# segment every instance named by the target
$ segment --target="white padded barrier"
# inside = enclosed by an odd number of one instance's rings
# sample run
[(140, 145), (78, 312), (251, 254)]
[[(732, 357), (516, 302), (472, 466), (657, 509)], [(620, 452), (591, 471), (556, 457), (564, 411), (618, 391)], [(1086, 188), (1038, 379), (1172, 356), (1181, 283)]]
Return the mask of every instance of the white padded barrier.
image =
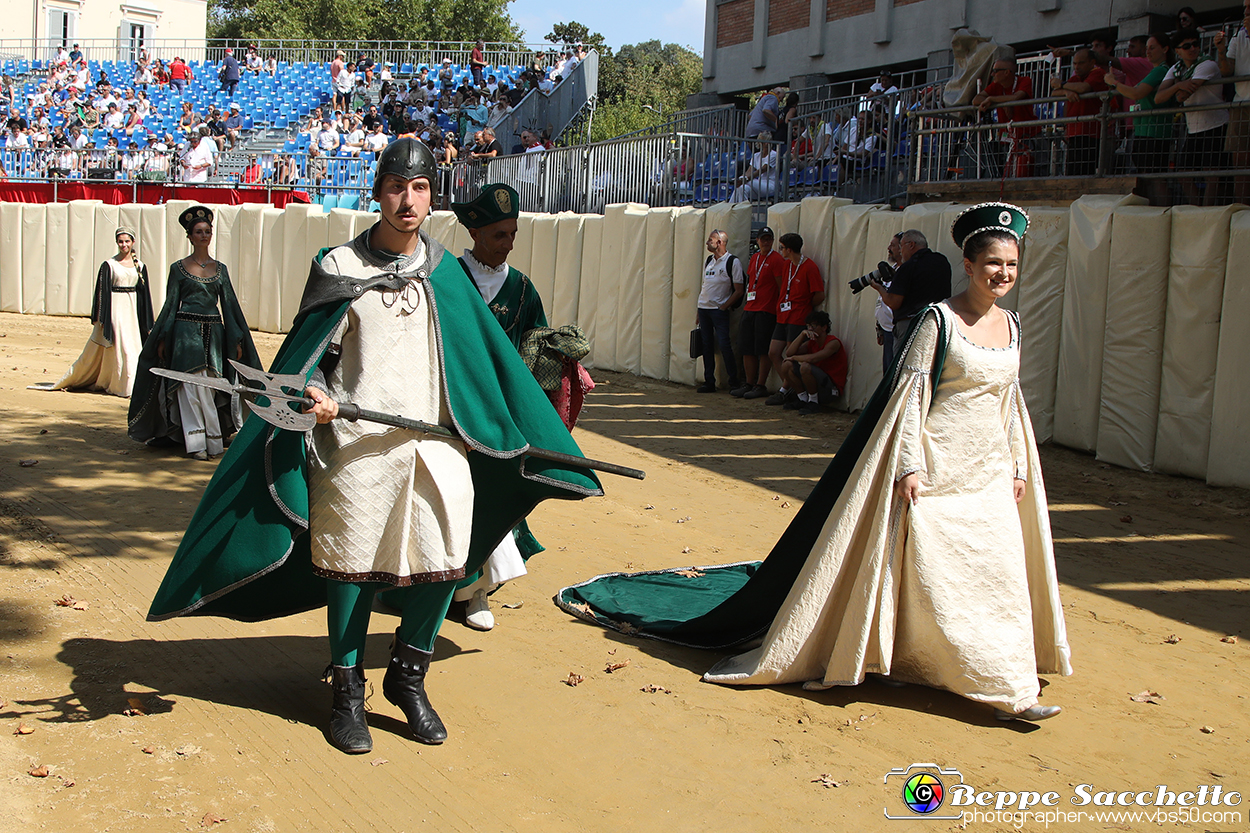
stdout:
[[(848, 350), (848, 390), (843, 402), (848, 409), (853, 409), (851, 391), (854, 379), (868, 371), (856, 369), (855, 359), (862, 349), (855, 343), (862, 314), (862, 307), (866, 304), (871, 315), (873, 299), (862, 297), (869, 289), (853, 296), (847, 285), (849, 281), (862, 276), (868, 242), (869, 218), (882, 210), (880, 206), (851, 204), (835, 208), (833, 259), (836, 275), (825, 276), (826, 292), (825, 308), (830, 315), (834, 333)], [(875, 330), (872, 344), (863, 348), (875, 347), (878, 366), (876, 373), (880, 375), (880, 348), (875, 345)], [(873, 263), (881, 258), (875, 257)]]
[(1069, 213), (1067, 208), (1029, 208), (1030, 222), (1020, 263), (1017, 296), (1017, 310), (1021, 323), (1021, 358), (1020, 381), (1037, 441), (1048, 442), (1053, 432), (1056, 383), (1066, 271)]
[(821, 196), (803, 198), (801, 204), (800, 219), (798, 232), (804, 241), (803, 253), (816, 263), (826, 283), (826, 300), (821, 308), (829, 309), (828, 295), (841, 290), (834, 288), (832, 280), (836, 271), (836, 258), (834, 253), (835, 231), (835, 211), (839, 206), (852, 204), (850, 199)]
[(285, 333), (294, 320), (308, 275), (311, 256), (309, 242), (311, 218), (314, 214), (325, 217), (319, 205), (291, 204), (285, 210), (283, 237), (284, 250), (282, 261), (280, 301), (280, 322), (278, 331)]
[(328, 213), (314, 213), (309, 215), (303, 275), (306, 282), (312, 260), (320, 250), (326, 247), (330, 241), (329, 230), (329, 222), (330, 218)]
[(682, 208), (674, 215), (673, 278), (668, 380), (684, 384), (697, 384), (699, 360), (689, 357), (689, 334), (695, 325), (698, 294), (701, 286), (703, 265), (706, 254), (706, 210)]
[(645, 214), (645, 257), (640, 330), (640, 374), (645, 377), (664, 380), (669, 377), (673, 298), (673, 256), (676, 208), (654, 208)]
[(246, 204), (240, 207), (232, 236), (235, 242), (234, 260), (230, 263), (233, 286), (245, 318), (251, 327), (258, 327), (260, 319), (260, 301), (263, 290), (262, 285), (265, 278), (261, 270), (263, 204)]
[[(802, 212), (802, 204), (797, 202), (780, 203), (769, 206), (767, 210), (767, 225), (773, 229), (775, 236), (774, 248), (779, 245), (776, 241), (779, 241), (782, 236), (789, 233), (800, 233), (800, 223)], [(747, 262), (744, 261), (744, 271)]]
[(623, 257), (624, 214), (627, 204), (613, 204), (605, 207), (601, 246), (599, 252), (600, 261), (597, 280), (595, 362), (597, 367), (617, 372), (621, 369), (617, 356), (619, 324), (626, 311), (618, 309)]
[[(80, 253), (75, 259), (75, 265), (89, 263), (93, 257), (94, 205), (81, 205), (77, 203), (48, 203), (44, 211), (45, 225), (44, 312), (51, 315), (71, 315), (68, 277), (71, 246)], [(75, 225), (76, 235), (70, 232), (70, 225)]]
[(89, 315), (91, 310), (95, 281), (100, 265), (106, 260), (115, 256), (117, 252), (115, 236), (116, 229), (121, 223), (121, 206), (100, 204), (96, 207), (92, 231), (92, 243), (90, 249), (90, 258), (84, 266), (90, 267), (80, 271), (71, 267), (69, 271), (69, 283), (70, 315)]
[(649, 208), (641, 204), (630, 203), (625, 205), (621, 218), (620, 254), (618, 259), (617, 300), (616, 310), (617, 328), (616, 362), (620, 371), (638, 374), (641, 369), (642, 345), (642, 325), (647, 259), (646, 245)]
[[(532, 276), (532, 266), (534, 239), (533, 225), (535, 216), (533, 213), (523, 212), (517, 218), (518, 229), (513, 248), (508, 257), (508, 262), (510, 266), (517, 269), (528, 276)], [(458, 249), (455, 254), (460, 257), (463, 253)], [(471, 248), (471, 244), (467, 244), (465, 248)]]
[[(236, 297), (239, 292), (240, 281), (238, 271), (238, 235), (239, 217), (241, 206), (237, 205), (214, 205), (214, 229), (212, 251), (214, 258), (225, 264)], [(249, 326), (254, 326), (249, 319)]]
[[(454, 231), (453, 227), (456, 223), (455, 214), (450, 211), (432, 211), (422, 226), (429, 236), (449, 250), (453, 241)], [(459, 257), (459, 251), (455, 254)]]
[(1053, 436), (1056, 443), (1091, 453), (1096, 449), (1100, 406), (1102, 359), (1105, 330), (1106, 298), (1114, 210), (1122, 205), (1141, 205), (1141, 198), (1109, 195), (1086, 195), (1070, 205), (1069, 241), (1055, 407)]
[(45, 304), (46, 286), (47, 212), (48, 206), (44, 204), (32, 205), (22, 205), (21, 217), (22, 232), (21, 237), (22, 253), (21, 260), (23, 280), (22, 285), (23, 312), (42, 314), (47, 311)]
[(1097, 452), (1097, 459), (1125, 467), (1148, 471), (1152, 469), (1157, 428), (1160, 381), (1168, 286), (1171, 215), (1167, 209), (1147, 206), (1121, 206), (1114, 213), (1108, 283)]
[[(165, 211), (163, 205), (141, 205), (139, 209), (139, 258), (147, 266), (154, 310), (154, 314), (162, 308), (164, 301), (169, 261), (166, 254), (168, 241), (165, 232)], [(254, 320), (249, 318), (249, 325)]]
[(191, 253), (192, 248), (188, 239), (186, 232), (178, 222), (179, 214), (197, 203), (189, 200), (169, 200), (164, 205), (165, 210), (166, 250), (168, 261), (171, 264)]
[(261, 236), (263, 243), (260, 255), (260, 271), (261, 277), (258, 320), (252, 325), (264, 331), (274, 333), (281, 332), (282, 320), (282, 296), (284, 288), (285, 253), (284, 249), (285, 229), (285, 212), (280, 209), (265, 207), (261, 215)]
[(350, 236), (344, 243), (354, 239), (366, 231), (370, 229), (379, 221), (380, 214), (364, 211), (353, 212), (351, 231)]
[[(544, 310), (548, 317), (549, 323), (554, 303), (554, 296), (558, 235), (558, 216), (551, 214), (531, 214), (529, 234), (531, 238), (530, 255), (528, 270), (524, 270), (542, 301)], [(508, 262), (512, 264), (511, 255)], [(518, 230), (518, 240), (521, 235)]]
[(22, 296), (24, 273), (22, 254), (22, 203), (0, 203), (0, 311), (20, 313), (24, 311)]
[(1250, 287), (1245, 264), (1250, 263), (1250, 212), (1238, 212), (1231, 220), (1220, 329), (1218, 359), (1212, 399), (1212, 419), (1207, 474), (1207, 481), (1213, 485), (1250, 487), (1250, 432), (1246, 432), (1246, 415), (1250, 413), (1250, 327), (1244, 323), (1250, 320)]
[(584, 366), (588, 369), (603, 365), (599, 362), (600, 348), (597, 309), (599, 298), (599, 278), (604, 220), (603, 216), (594, 215), (585, 217), (582, 228), (582, 265), (579, 290), (577, 323), (586, 335), (590, 346), (590, 352), (583, 361)]
[[(1211, 207), (1178, 206), (1172, 209), (1171, 253), (1155, 456), (1155, 470), (1205, 479), (1209, 455), (1214, 389), (1231, 218), (1245, 206)], [(1245, 280), (1245, 264), (1237, 264), (1234, 273), (1239, 283)], [(1230, 321), (1229, 326), (1240, 326), (1242, 322)]]
[(553, 287), (547, 313), (549, 322), (554, 328), (577, 323), (583, 256), (583, 238), (584, 220), (583, 215), (563, 213), (557, 216), (556, 260), (553, 275)]
[(352, 232), (356, 211), (346, 209), (334, 208), (328, 213), (327, 246), (336, 247), (352, 240), (355, 236)]

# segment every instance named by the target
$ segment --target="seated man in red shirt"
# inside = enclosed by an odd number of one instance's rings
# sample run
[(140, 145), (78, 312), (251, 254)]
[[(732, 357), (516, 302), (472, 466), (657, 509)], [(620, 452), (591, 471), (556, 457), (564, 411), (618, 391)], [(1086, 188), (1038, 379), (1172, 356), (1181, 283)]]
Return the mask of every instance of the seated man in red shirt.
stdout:
[(826, 312), (817, 310), (806, 316), (806, 328), (787, 346), (782, 371), (783, 378), (787, 387), (799, 391), (797, 403), (786, 403), (786, 408), (797, 409), (802, 416), (820, 413), (822, 401), (828, 401), (841, 394), (846, 384), (848, 361), (839, 339), (830, 333), (830, 317)]
[(1010, 144), (1009, 157), (1006, 162), (1008, 176), (1033, 176), (1033, 153), (1029, 141), (1039, 134), (1041, 128), (1036, 125), (1016, 126), (1022, 122), (1030, 122), (1036, 119), (1032, 105), (1010, 103), (1035, 99), (1031, 79), (1017, 74), (1017, 64), (1013, 58), (995, 60), (992, 69), (992, 81), (983, 91), (973, 98), (972, 103), (982, 112), (997, 106), (997, 122), (1003, 126)]
[[(779, 252), (784, 260), (773, 273), (778, 285), (777, 306), (777, 321), (770, 341), (769, 354), (774, 367), (781, 368), (785, 348), (803, 333), (808, 314), (825, 300), (825, 287), (819, 269), (813, 261), (802, 254), (803, 238), (794, 232), (779, 237)], [(765, 405), (781, 405), (794, 400), (798, 388), (787, 385), (783, 374), (783, 384), (779, 391), (765, 400)]]

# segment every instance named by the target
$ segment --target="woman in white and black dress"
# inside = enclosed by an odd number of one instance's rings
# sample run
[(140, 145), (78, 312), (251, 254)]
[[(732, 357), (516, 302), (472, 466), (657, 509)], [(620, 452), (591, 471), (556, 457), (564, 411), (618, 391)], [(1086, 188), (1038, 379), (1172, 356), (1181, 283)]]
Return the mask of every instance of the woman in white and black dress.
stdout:
[(101, 390), (117, 396), (130, 397), (136, 376), (140, 352), (153, 324), (153, 313), (147, 268), (137, 256), (135, 232), (125, 227), (116, 229), (117, 254), (102, 263), (98, 271), (91, 314), (92, 332), (81, 354), (61, 379), (49, 388), (54, 390), (69, 389)]

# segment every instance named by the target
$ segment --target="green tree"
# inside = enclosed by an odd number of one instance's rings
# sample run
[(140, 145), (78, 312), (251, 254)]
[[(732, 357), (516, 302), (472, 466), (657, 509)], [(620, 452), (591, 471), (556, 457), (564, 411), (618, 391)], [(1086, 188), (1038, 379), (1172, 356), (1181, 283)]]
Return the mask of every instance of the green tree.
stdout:
[(507, 12), (508, 0), (354, 0), (350, 3), (339, 0), (208, 0), (208, 37), (240, 40), (293, 39), (324, 41), (362, 40), (437, 41), (472, 41), (478, 38), (494, 42), (521, 42), (525, 35)]
[(702, 82), (702, 60), (700, 56), (683, 46), (653, 40), (635, 45), (622, 46), (618, 52), (600, 57), (599, 102), (592, 126), (592, 141), (600, 141), (662, 123), (684, 109), (686, 96), (699, 92)]
[(567, 23), (558, 23), (553, 25), (552, 31), (545, 36), (546, 40), (558, 46), (579, 43), (583, 44), (587, 50), (594, 49), (600, 52), (600, 56), (611, 49), (605, 45), (604, 37), (599, 33), (591, 33), (588, 27), (576, 21), (571, 21)]

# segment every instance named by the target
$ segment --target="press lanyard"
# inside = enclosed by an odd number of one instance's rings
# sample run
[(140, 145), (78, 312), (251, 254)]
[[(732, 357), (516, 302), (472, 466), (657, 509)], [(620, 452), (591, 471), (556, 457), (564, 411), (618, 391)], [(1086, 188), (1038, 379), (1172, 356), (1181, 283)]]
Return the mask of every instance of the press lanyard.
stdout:
[[(762, 252), (758, 252), (752, 256), (752, 261), (749, 265), (749, 272), (754, 274), (754, 278), (751, 274), (748, 274), (748, 292), (754, 292), (758, 284), (760, 270), (767, 264), (767, 258)], [(758, 262), (755, 258), (759, 258)]]
[(789, 302), (792, 282), (806, 257), (801, 255), (800, 260), (797, 264), (790, 264), (787, 280), (786, 291), (783, 301), (787, 303)]

